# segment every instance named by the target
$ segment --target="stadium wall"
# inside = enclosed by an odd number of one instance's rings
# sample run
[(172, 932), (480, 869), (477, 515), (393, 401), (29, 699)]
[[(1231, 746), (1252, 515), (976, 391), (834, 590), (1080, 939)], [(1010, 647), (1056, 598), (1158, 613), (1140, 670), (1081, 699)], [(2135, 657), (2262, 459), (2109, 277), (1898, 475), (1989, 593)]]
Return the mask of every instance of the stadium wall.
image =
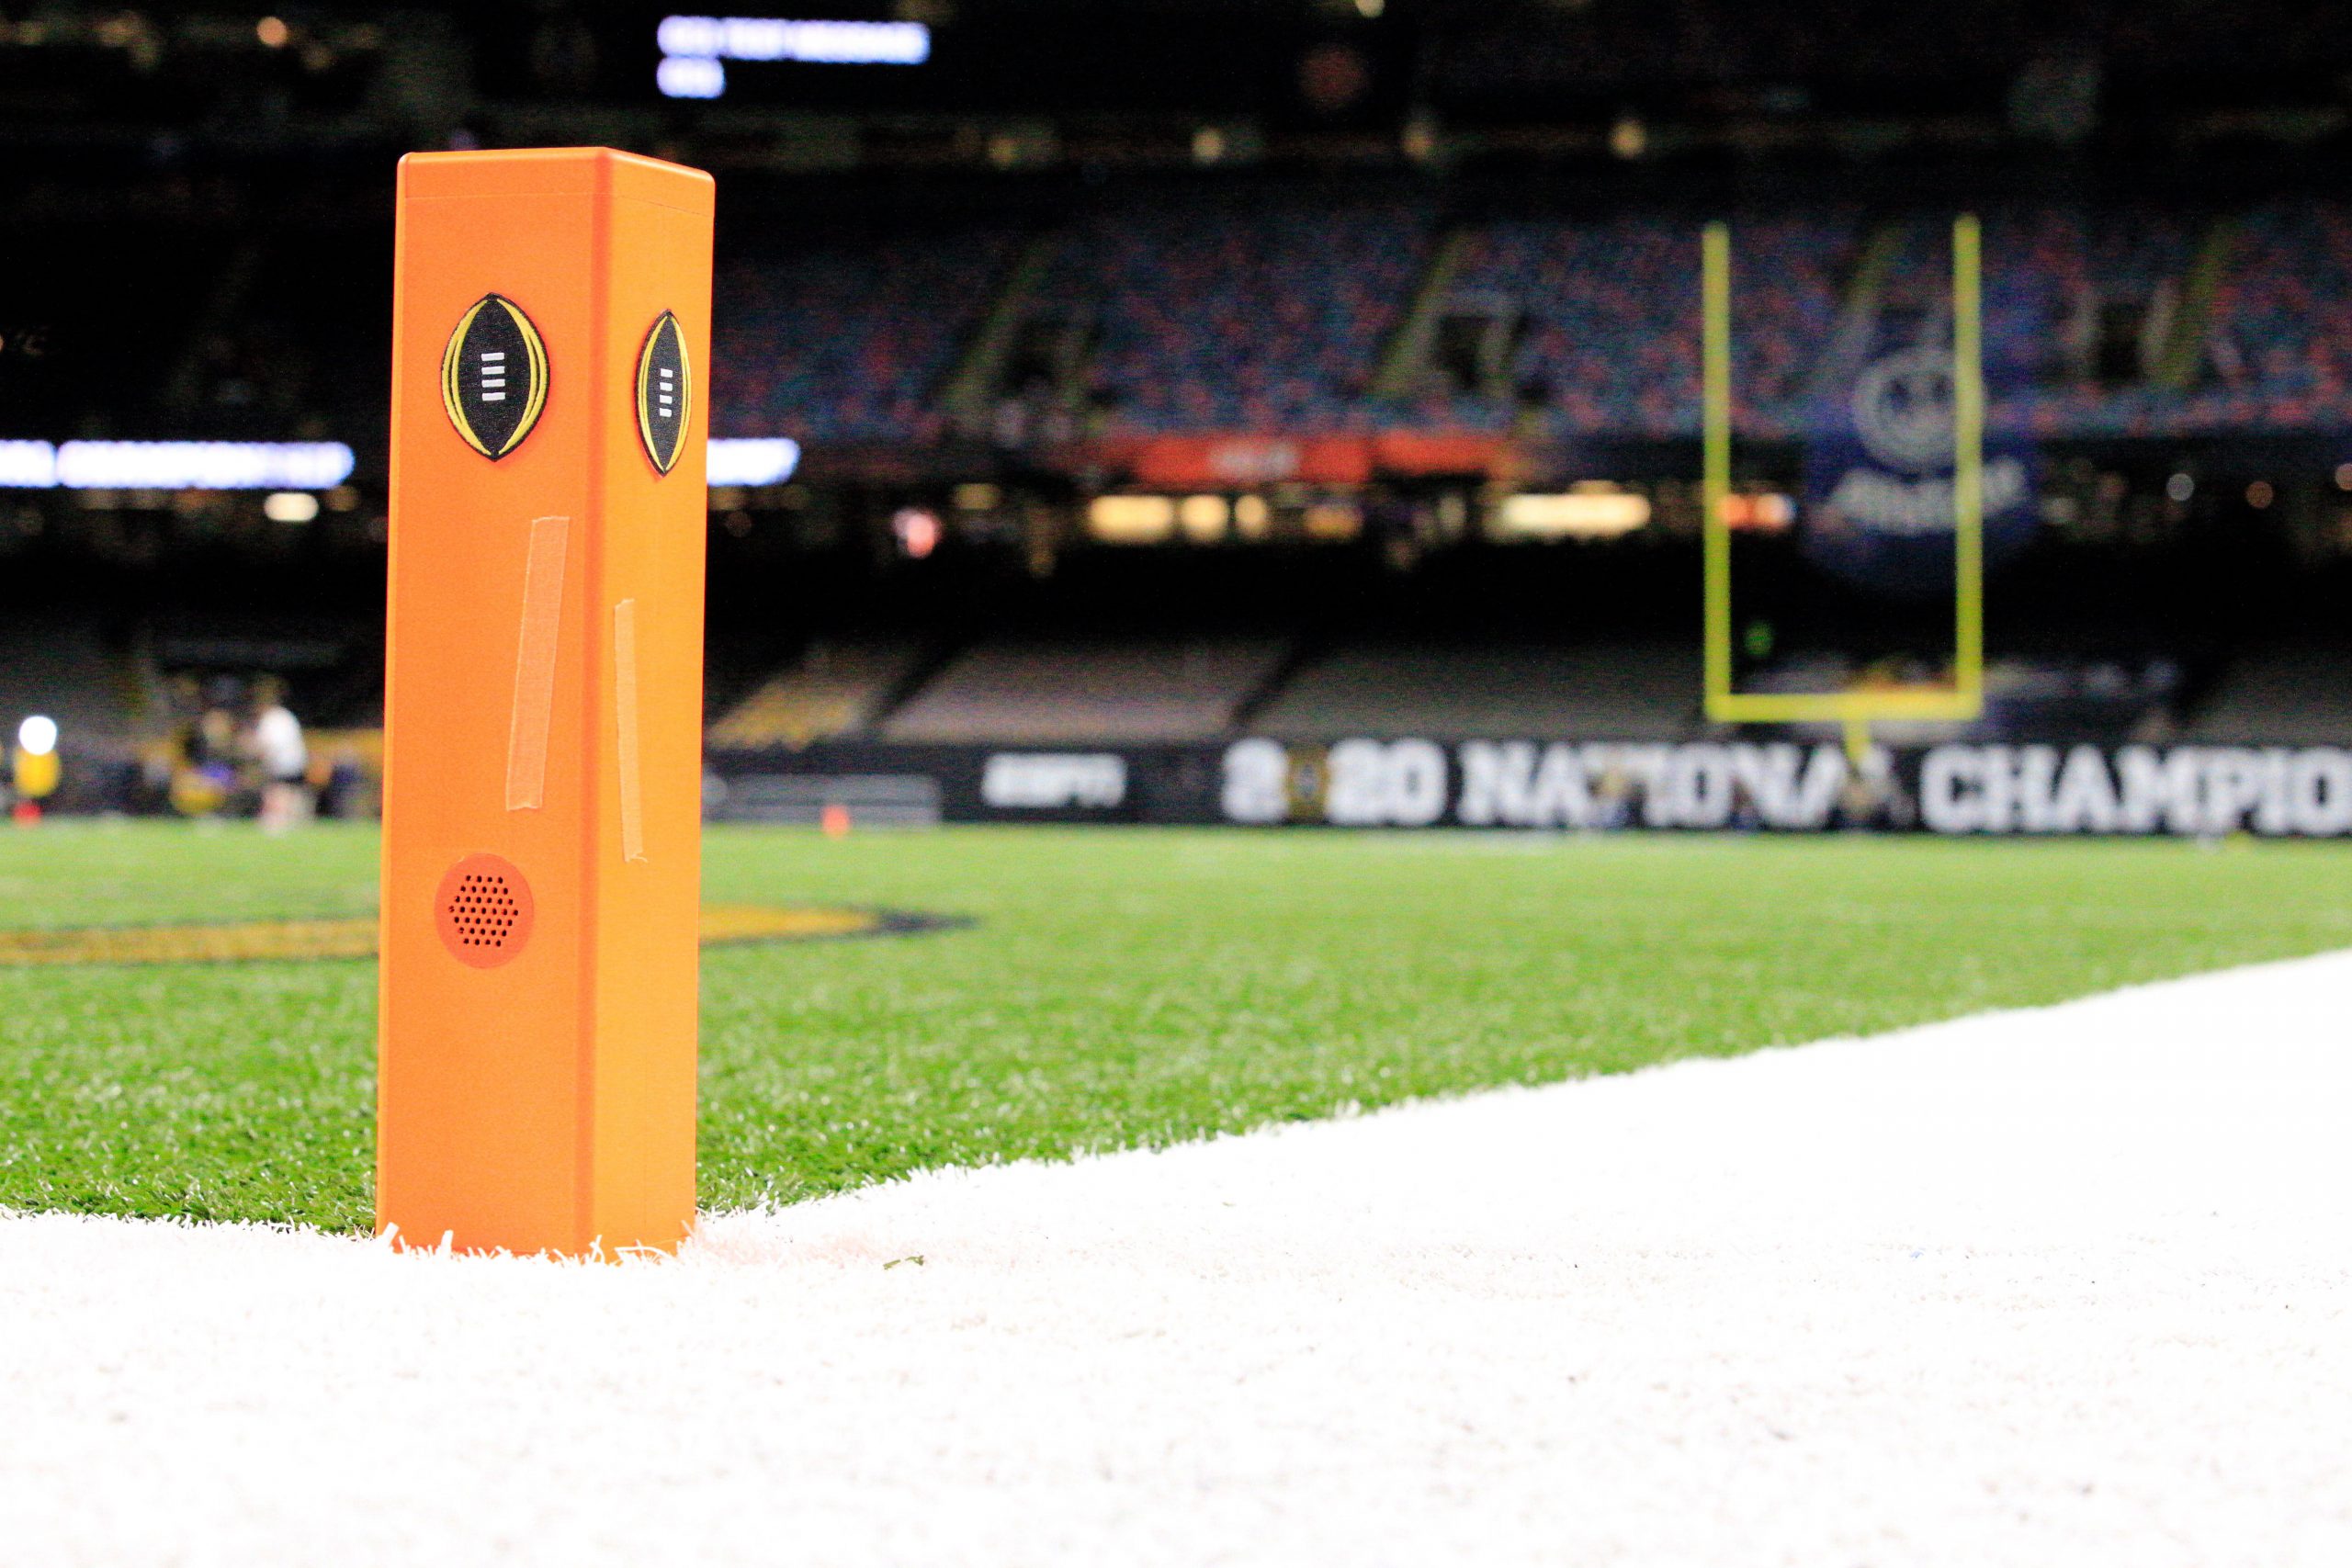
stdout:
[(1069, 822), (1593, 830), (1905, 831), (1942, 835), (2352, 836), (2352, 747), (1973, 743), (1871, 748), (1858, 764), (1838, 742), (1765, 739), (1662, 743), (1612, 740), (1355, 739), (1308, 746), (1254, 737), (1219, 745), (1067, 748), (826, 744), (794, 752), (714, 752), (706, 803), (712, 819), (910, 826), (932, 822)]

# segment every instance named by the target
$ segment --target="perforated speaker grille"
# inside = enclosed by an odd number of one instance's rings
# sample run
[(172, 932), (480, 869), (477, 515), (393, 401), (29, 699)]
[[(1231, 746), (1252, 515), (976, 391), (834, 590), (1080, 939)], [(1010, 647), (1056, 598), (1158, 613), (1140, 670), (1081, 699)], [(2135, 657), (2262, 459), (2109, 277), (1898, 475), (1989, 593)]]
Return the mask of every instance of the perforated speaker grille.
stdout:
[(435, 920), (444, 946), (461, 962), (476, 967), (494, 967), (512, 960), (527, 943), (533, 924), (534, 904), (527, 880), (514, 864), (497, 855), (474, 854), (458, 861), (445, 875), (435, 895)]

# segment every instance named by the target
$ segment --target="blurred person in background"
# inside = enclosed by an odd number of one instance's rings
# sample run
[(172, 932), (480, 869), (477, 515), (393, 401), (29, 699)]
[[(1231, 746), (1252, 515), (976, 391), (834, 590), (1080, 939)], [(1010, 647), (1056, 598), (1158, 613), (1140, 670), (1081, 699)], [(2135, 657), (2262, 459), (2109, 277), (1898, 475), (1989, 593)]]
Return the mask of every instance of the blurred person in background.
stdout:
[(174, 705), (178, 715), (172, 744), (159, 759), (171, 806), (184, 816), (195, 818), (209, 818), (221, 809), (236, 782), (237, 723), (230, 708), (235, 697), (233, 685), (218, 679), (204, 684), (192, 675), (181, 675), (173, 683)]
[(239, 697), (238, 683), (232, 677), (220, 676), (206, 683), (189, 746), (189, 763), (219, 783), (224, 792), (234, 784), (239, 748), (239, 726), (235, 712)]
[(285, 704), (285, 684), (275, 677), (264, 676), (254, 683), (250, 749), (261, 773), (260, 823), (266, 831), (283, 831), (300, 823), (309, 814), (310, 796), (307, 784), (308, 755), (300, 724)]

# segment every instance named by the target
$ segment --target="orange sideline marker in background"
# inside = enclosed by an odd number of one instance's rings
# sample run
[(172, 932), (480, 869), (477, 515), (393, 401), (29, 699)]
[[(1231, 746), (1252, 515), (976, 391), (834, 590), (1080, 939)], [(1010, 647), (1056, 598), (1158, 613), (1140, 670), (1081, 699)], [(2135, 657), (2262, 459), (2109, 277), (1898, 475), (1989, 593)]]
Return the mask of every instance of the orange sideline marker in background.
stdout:
[(379, 1035), (378, 1221), (414, 1246), (582, 1254), (676, 1246), (694, 1217), (705, 459), (713, 186), (704, 173), (602, 149), (411, 154), (400, 166), (396, 272)]

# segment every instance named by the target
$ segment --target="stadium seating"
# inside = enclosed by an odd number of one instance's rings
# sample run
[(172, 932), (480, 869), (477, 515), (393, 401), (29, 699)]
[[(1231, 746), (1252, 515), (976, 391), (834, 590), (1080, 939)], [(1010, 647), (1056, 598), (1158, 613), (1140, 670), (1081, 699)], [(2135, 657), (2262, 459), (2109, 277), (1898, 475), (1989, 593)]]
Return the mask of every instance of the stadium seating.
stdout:
[(1085, 301), (1099, 327), (1094, 390), (1123, 425), (1144, 430), (1198, 429), (1363, 428), (1373, 421), (1363, 395), (1380, 347), (1393, 327), (1432, 240), (1429, 218), (1416, 209), (1371, 207), (1320, 210), (1284, 206), (1260, 210), (1188, 208), (1091, 217), (1072, 226), (1050, 262), (1046, 291), (1054, 298)]
[(2184, 728), (2183, 739), (2213, 744), (2352, 745), (2352, 687), (2345, 682), (2346, 651), (2342, 647), (2312, 642), (2276, 642), (2246, 649), (2226, 665), (2206, 693), (2192, 720)]
[(808, 649), (797, 662), (763, 681), (709, 728), (708, 743), (716, 749), (800, 748), (818, 740), (855, 737), (868, 733), (883, 705), (913, 671), (920, 651), (913, 644), (865, 641), (823, 643)]
[[(2013, 657), (1992, 658), (1984, 667), (1983, 712), (1969, 721), (1900, 719), (1875, 721), (1871, 729), (1876, 740), (1896, 746), (1927, 745), (1955, 739), (2036, 739), (2056, 735), (2119, 742), (2169, 734), (2180, 684), (2180, 668), (2167, 658)], [(1933, 679), (1935, 672), (1909, 658), (1865, 663), (1837, 653), (1811, 652), (1772, 661), (1742, 674), (1743, 688), (1760, 693), (1822, 693), (1917, 684)], [(1795, 726), (1800, 732), (1829, 739), (1842, 733), (1836, 724)]]
[(2212, 333), (2217, 362), (2214, 384), (2192, 398), (2196, 424), (2216, 429), (2303, 428), (2340, 429), (2352, 423), (2352, 344), (2343, 327), (2352, 317), (2352, 209), (2339, 204), (2284, 205), (2271, 202), (2255, 209), (2243, 220), (2233, 265), (2216, 299)]
[(55, 719), (69, 742), (79, 743), (96, 737), (116, 739), (136, 734), (156, 697), (151, 674), (125, 650), (109, 648), (96, 623), (81, 616), (13, 610), (0, 616), (0, 743), (12, 742), (17, 723), (36, 712)]
[[(1985, 343), (1992, 432), (2026, 437), (2167, 435), (2244, 429), (2341, 429), (2352, 424), (2352, 348), (2333, 326), (2352, 310), (2352, 208), (2270, 202), (2234, 215), (2081, 203), (2017, 204), (1985, 212)], [(1090, 389), (1110, 429), (1321, 432), (1403, 427), (1501, 428), (1519, 410), (1461, 396), (1376, 400), (1369, 383), (1444, 227), (1430, 209), (1402, 204), (1317, 208), (1275, 201), (1082, 212), (1049, 236), (1039, 295), (1091, 324)], [(1010, 229), (842, 241), (728, 265), (719, 278), (719, 433), (788, 434), (816, 441), (930, 441), (943, 433), (943, 385), (1020, 249)], [(1565, 436), (1687, 437), (1697, 430), (1697, 223), (1690, 214), (1488, 220), (1463, 227), (1455, 294), (1509, 302), (1525, 324), (1510, 374), (1543, 426)], [(1853, 210), (1820, 208), (1745, 219), (1736, 224), (1736, 382), (1742, 432), (1763, 437), (1796, 435), (1873, 225)], [(2085, 300), (2181, 300), (2207, 226), (2219, 219), (2238, 225), (2184, 384), (2087, 378), (2059, 350)], [(1940, 212), (1878, 220), (1900, 236), (1882, 287), (1890, 308), (1929, 308), (1946, 287)]]
[(1695, 648), (1606, 644), (1558, 647), (1361, 642), (1342, 644), (1306, 662), (1250, 722), (1251, 732), (1300, 741), (1331, 740), (1352, 735), (1414, 735), (1439, 738), (1565, 737), (1638, 740), (1679, 739), (1698, 727), (1701, 678)]
[(1216, 739), (1230, 731), (1242, 709), (1279, 669), (1284, 647), (1273, 639), (1136, 639), (1111, 642), (985, 642), (959, 655), (881, 723), (882, 738), (904, 741), (1009, 742), (1085, 741), (1178, 742)]
[[(2195, 243), (2195, 227), (2177, 212), (2135, 209), (2028, 208), (1987, 214), (1984, 233), (1985, 366), (1990, 395), (1988, 427), (1996, 435), (2126, 435), (2172, 433), (2187, 411), (2179, 392), (2143, 380), (2107, 386), (2065, 363), (2061, 348), (2074, 315), (2092, 299), (2146, 304), (2166, 288), (2177, 290), (2190, 267)], [(1924, 257), (1915, 246), (1905, 260), (1940, 272), (1943, 256)]]
[[(1514, 367), (1518, 382), (1541, 393), (1563, 433), (1660, 437), (1694, 434), (1698, 426), (1699, 235), (1689, 219), (1650, 216), (1589, 221), (1498, 221), (1476, 228), (1457, 288), (1509, 298), (1527, 313), (1530, 328)], [(1851, 261), (1858, 226), (1848, 217), (1741, 223), (1736, 232), (1736, 380), (1742, 426), (1758, 434), (1788, 434), (1815, 351), (1835, 323), (1839, 277)]]
[(715, 282), (715, 435), (789, 435), (804, 441), (930, 440), (944, 427), (937, 400), (959, 349), (976, 326), (1017, 249), (1018, 236), (1011, 230), (967, 230), (834, 242), (723, 265)]

